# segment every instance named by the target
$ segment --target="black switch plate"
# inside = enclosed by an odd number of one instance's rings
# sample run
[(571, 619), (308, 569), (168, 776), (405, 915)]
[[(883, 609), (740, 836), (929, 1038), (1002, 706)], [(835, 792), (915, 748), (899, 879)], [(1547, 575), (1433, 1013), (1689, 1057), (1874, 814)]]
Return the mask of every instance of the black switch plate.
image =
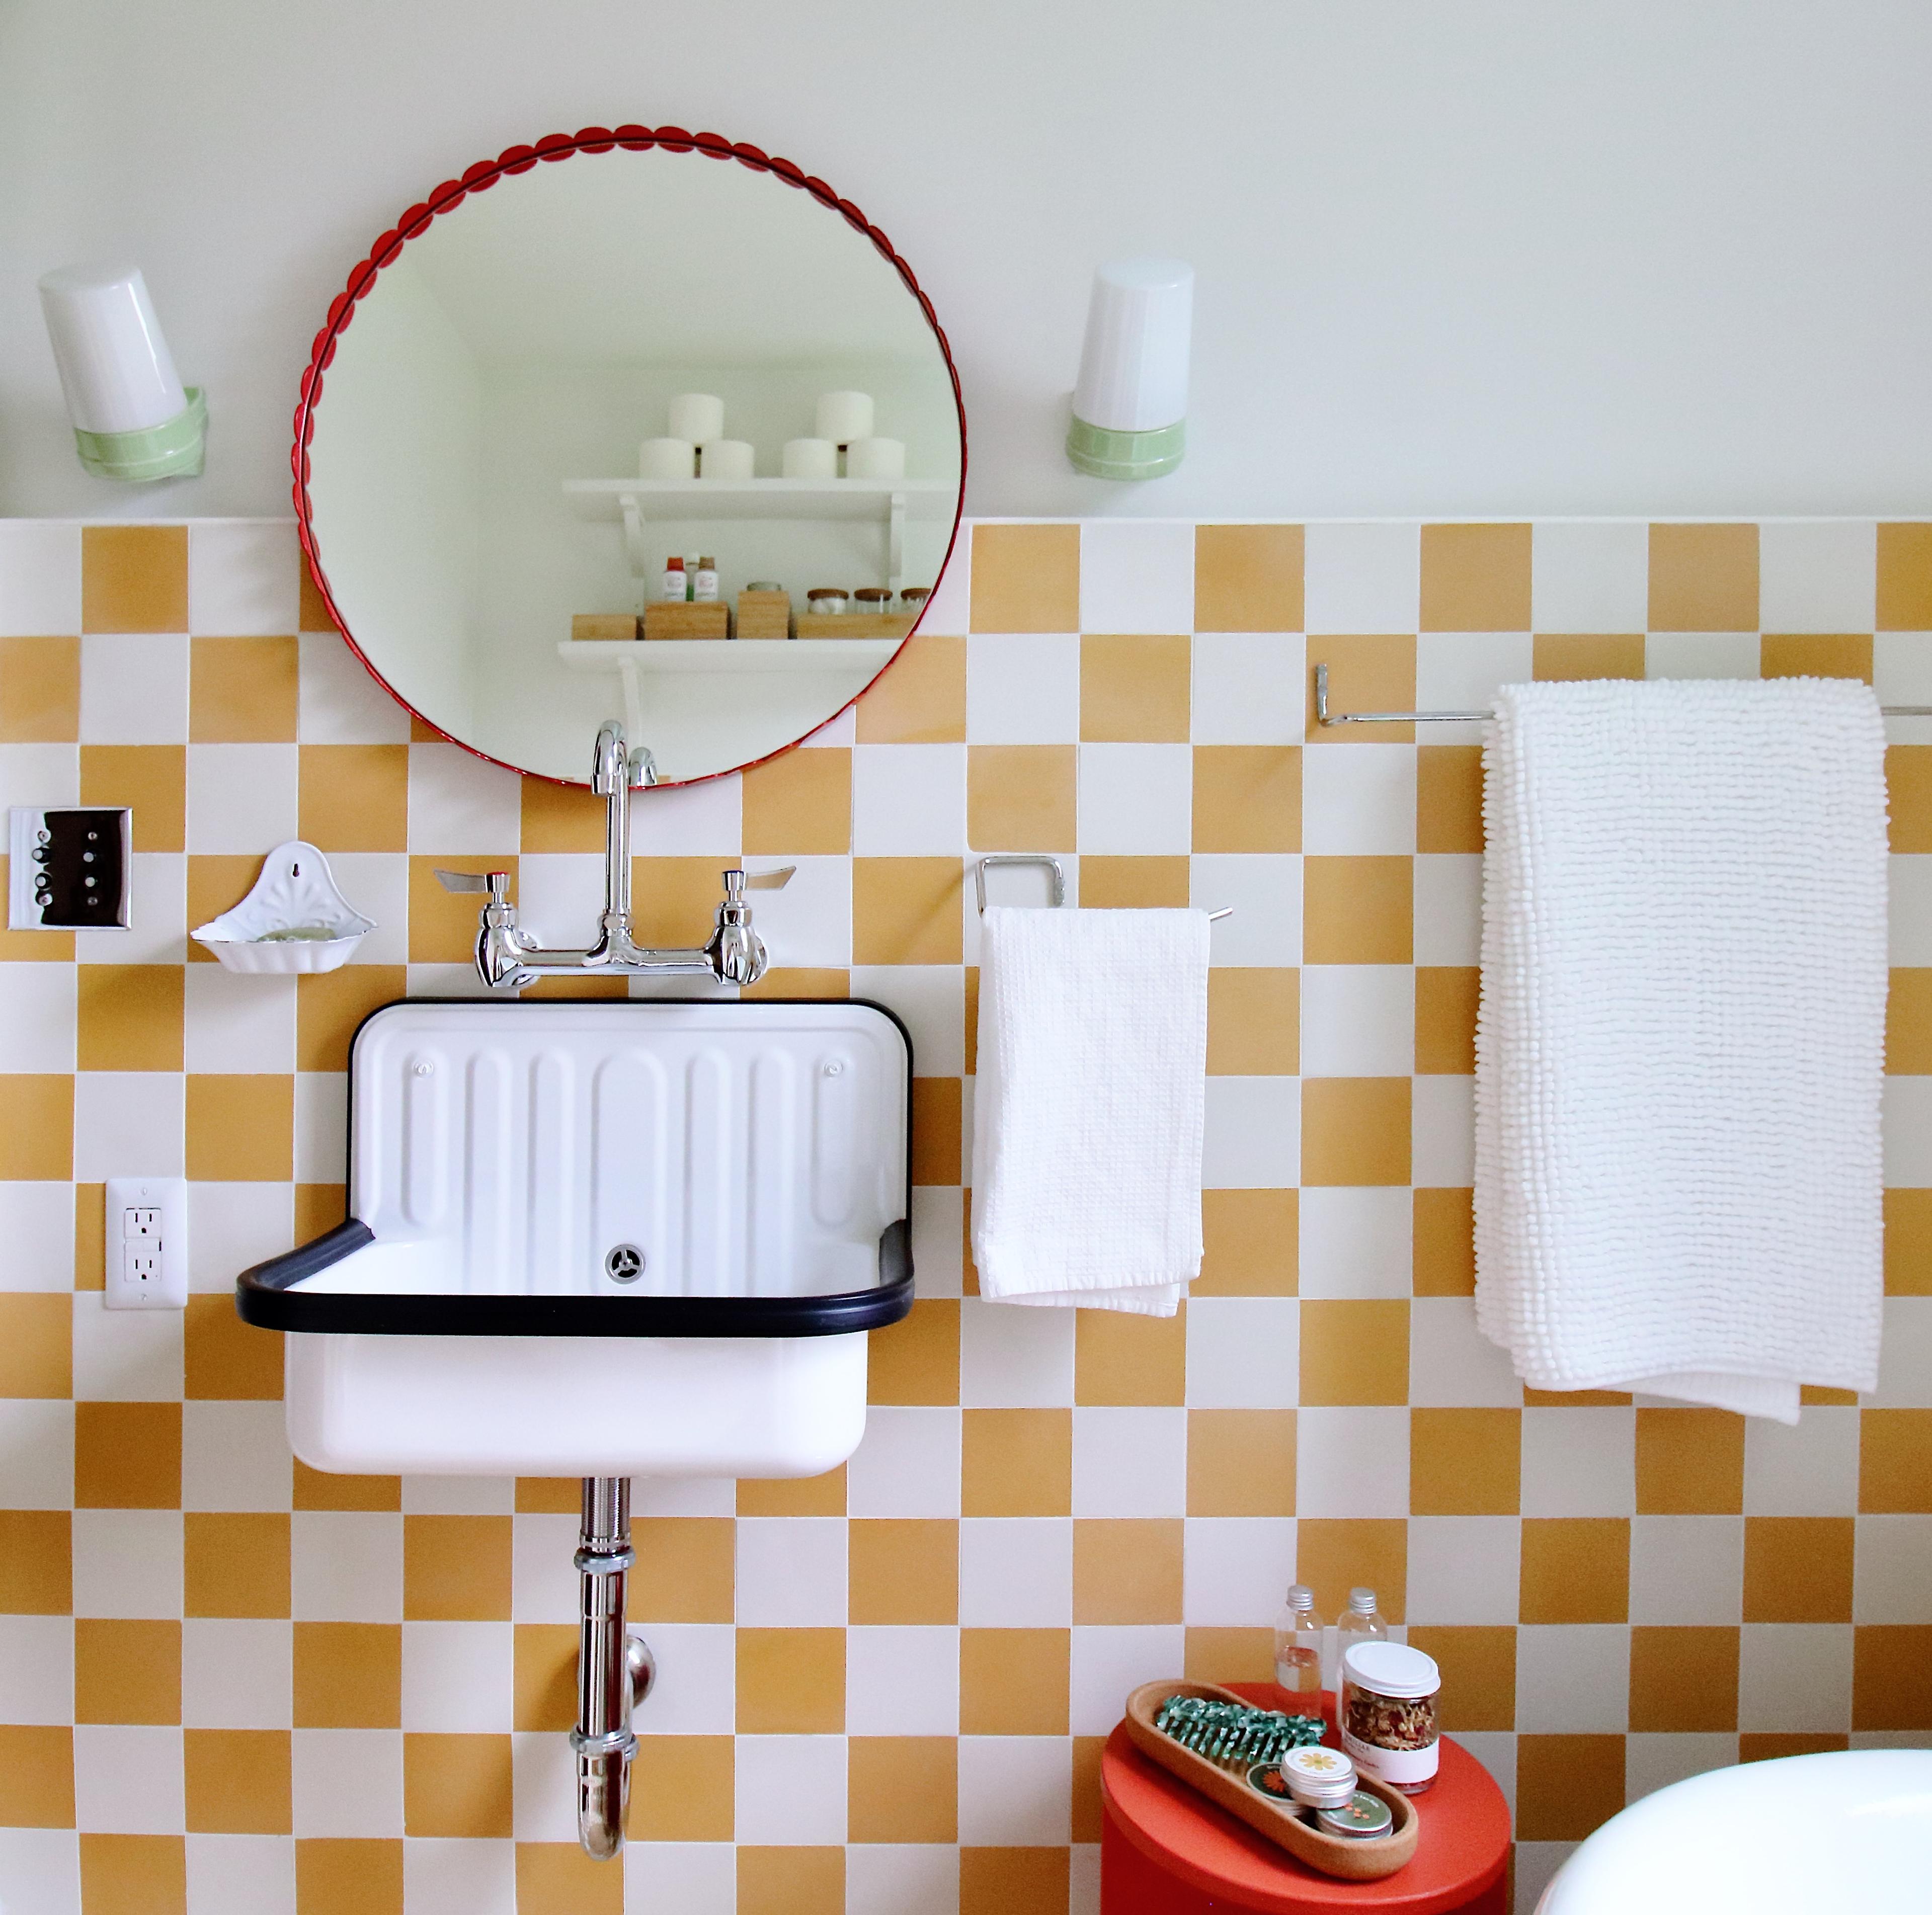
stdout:
[(16, 806), (10, 818), (9, 925), (12, 929), (127, 929), (130, 922), (128, 890), (132, 814), (124, 808), (77, 807), (41, 811)]

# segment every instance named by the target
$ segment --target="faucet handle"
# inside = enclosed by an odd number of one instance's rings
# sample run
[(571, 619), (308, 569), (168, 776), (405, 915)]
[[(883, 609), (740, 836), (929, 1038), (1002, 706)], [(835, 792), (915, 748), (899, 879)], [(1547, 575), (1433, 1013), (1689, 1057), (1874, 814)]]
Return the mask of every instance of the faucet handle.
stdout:
[(796, 865), (788, 865), (769, 871), (757, 873), (725, 873), (728, 891), (730, 889), (730, 879), (736, 875), (741, 879), (743, 889), (754, 890), (776, 890), (783, 889), (796, 874)]
[(481, 874), (464, 873), (436, 868), (434, 874), (446, 892), (459, 894), (488, 892), (493, 901), (501, 902), (506, 898), (509, 874), (506, 870)]

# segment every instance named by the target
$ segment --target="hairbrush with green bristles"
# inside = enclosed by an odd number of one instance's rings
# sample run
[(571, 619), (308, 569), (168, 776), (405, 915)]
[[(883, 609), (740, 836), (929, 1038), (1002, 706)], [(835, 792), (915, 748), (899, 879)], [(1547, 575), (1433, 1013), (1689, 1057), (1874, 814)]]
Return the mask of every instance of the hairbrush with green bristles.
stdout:
[(1297, 1716), (1208, 1698), (1177, 1695), (1168, 1698), (1156, 1713), (1154, 1726), (1182, 1746), (1215, 1763), (1241, 1767), (1276, 1761), (1290, 1748), (1318, 1745), (1325, 1728), (1319, 1716)]

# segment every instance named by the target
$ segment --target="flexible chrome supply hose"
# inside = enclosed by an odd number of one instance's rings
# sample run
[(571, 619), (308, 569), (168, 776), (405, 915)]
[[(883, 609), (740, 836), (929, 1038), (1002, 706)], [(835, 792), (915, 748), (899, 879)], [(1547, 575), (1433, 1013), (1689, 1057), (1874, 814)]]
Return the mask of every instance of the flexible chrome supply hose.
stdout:
[(627, 1573), (634, 1560), (629, 1525), (630, 1481), (622, 1478), (587, 1478), (583, 1480), (580, 1539), (574, 1562), (580, 1572), (580, 1611), (578, 1720), (571, 1739), (577, 1757), (578, 1824), (581, 1846), (596, 1860), (618, 1857), (624, 1845), (630, 1766), (637, 1743), (630, 1724), (632, 1709), (650, 1683), (650, 1657), (641, 1639), (626, 1640)]

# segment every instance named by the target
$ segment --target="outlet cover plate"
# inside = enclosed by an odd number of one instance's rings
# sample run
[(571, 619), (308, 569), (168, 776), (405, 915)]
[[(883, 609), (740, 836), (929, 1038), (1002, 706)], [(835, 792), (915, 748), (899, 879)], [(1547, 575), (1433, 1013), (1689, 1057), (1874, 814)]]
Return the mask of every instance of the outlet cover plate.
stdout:
[(188, 1293), (188, 1186), (184, 1179), (166, 1177), (122, 1177), (106, 1179), (104, 1240), (104, 1308), (117, 1310), (184, 1309)]
[(10, 808), (9, 824), (9, 928), (14, 930), (127, 930), (130, 925), (129, 881), (131, 869), (131, 812), (121, 808), (75, 806), (43, 809), (19, 806)]

